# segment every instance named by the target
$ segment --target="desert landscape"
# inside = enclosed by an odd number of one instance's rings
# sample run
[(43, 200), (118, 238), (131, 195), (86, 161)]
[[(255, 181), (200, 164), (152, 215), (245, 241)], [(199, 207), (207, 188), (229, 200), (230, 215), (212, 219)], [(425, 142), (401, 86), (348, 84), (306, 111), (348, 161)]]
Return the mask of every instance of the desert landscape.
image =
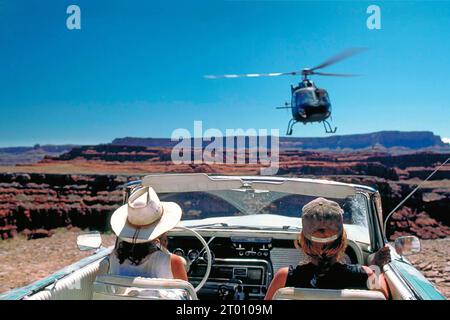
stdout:
[[(47, 276), (70, 264), (75, 262), (93, 253), (92, 251), (79, 251), (76, 245), (76, 236), (82, 232), (79, 228), (72, 228), (68, 229), (60, 228), (55, 231), (51, 237), (38, 238), (30, 241), (26, 235), (20, 235), (12, 239), (5, 240), (0, 242), (0, 293), (19, 287), (24, 286)], [(450, 245), (450, 237), (436, 240), (422, 240), (422, 251), (418, 254), (407, 257), (431, 282), (435, 284), (439, 291), (445, 295), (450, 300), (450, 256), (447, 249)], [(103, 246), (110, 246), (114, 244), (115, 237), (112, 233), (102, 234)]]
[[(20, 235), (12, 239), (0, 242), (0, 292), (5, 292), (14, 288), (24, 286), (41, 279), (93, 253), (92, 251), (79, 251), (76, 245), (76, 239), (81, 230), (77, 228), (66, 229), (62, 228), (53, 231), (52, 236), (38, 239), (28, 240), (27, 235)], [(103, 246), (109, 246), (114, 244), (114, 236), (110, 234), (102, 234)]]
[[(59, 149), (38, 146), (20, 151), (0, 150), (0, 155), (10, 152), (10, 156), (0, 158), (0, 240), (0, 291), (5, 291), (41, 278), (88, 254), (79, 252), (75, 245), (76, 235), (82, 230), (99, 230), (105, 233), (105, 244), (112, 243), (112, 238), (109, 234), (109, 217), (122, 202), (122, 188), (125, 183), (140, 178), (149, 173), (185, 173), (202, 172), (210, 174), (235, 174), (258, 175), (260, 171), (260, 164), (186, 164), (174, 165), (171, 160), (171, 151), (174, 144), (170, 139), (122, 138), (107, 144), (88, 146), (66, 146)], [(321, 138), (280, 138), (279, 176), (313, 177), (369, 185), (379, 190), (382, 197), (384, 215), (388, 213), (441, 163), (450, 156), (450, 147), (430, 132), (414, 133), (387, 132), (374, 134)], [(401, 235), (414, 234), (423, 240), (423, 251), (419, 254), (410, 259), (446, 296), (450, 298), (450, 257), (448, 250), (450, 231), (450, 166), (445, 166), (427, 182), (396, 212), (388, 225), (387, 235), (391, 241)]]

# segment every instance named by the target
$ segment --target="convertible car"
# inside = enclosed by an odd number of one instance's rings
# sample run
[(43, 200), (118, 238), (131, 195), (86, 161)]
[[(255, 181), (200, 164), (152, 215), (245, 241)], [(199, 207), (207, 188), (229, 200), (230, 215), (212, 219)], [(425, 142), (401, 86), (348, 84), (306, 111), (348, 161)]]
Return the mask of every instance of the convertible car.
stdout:
[[(386, 240), (383, 227), (380, 193), (370, 187), (323, 180), (279, 177), (211, 176), (204, 174), (166, 174), (145, 176), (142, 180), (127, 184), (124, 193), (125, 202), (131, 191), (138, 186), (152, 186), (163, 201), (174, 201), (183, 208), (183, 218), (180, 224), (168, 234), (167, 250), (185, 258), (189, 281), (124, 277), (108, 274), (109, 256), (114, 247), (102, 247), (101, 235), (95, 231), (82, 234), (78, 237), (78, 245), (81, 250), (96, 250), (92, 255), (45, 278), (22, 288), (18, 288), (1, 295), (2, 299), (48, 300), (55, 299), (171, 299), (194, 300), (198, 299), (227, 300), (263, 300), (273, 276), (279, 268), (304, 262), (308, 259), (298, 246), (297, 236), (302, 227), (301, 206), (318, 196), (337, 201), (344, 210), (344, 221), (348, 239), (348, 245), (344, 259), (348, 263), (368, 265), (368, 256), (388, 243), (391, 249), (392, 262), (384, 266), (383, 272), (388, 284), (390, 293), (389, 300), (446, 299), (435, 288), (404, 256), (420, 251), (420, 241), (414, 237), (401, 237), (391, 244)], [(277, 291), (273, 299), (291, 300), (310, 299), (364, 299), (385, 300), (384, 295), (377, 291), (348, 289), (334, 290), (295, 288), (284, 288)]]

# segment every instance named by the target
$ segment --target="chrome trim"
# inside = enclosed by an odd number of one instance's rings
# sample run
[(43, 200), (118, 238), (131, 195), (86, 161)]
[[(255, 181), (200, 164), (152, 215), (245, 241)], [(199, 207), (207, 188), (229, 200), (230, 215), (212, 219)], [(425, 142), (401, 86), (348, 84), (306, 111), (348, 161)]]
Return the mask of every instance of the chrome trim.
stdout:
[[(385, 265), (383, 269), (386, 275), (390, 270), (397, 280), (398, 281), (402, 284), (402, 288), (409, 292), (409, 296), (405, 296), (402, 292), (398, 291), (401, 296), (403, 300), (418, 300), (418, 294), (413, 290), (409, 284), (401, 275), (399, 271), (396, 266), (392, 263)], [(398, 288), (395, 289), (399, 290)]]
[[(180, 184), (174, 183), (180, 180), (176, 179), (190, 179), (190, 186), (189, 190), (194, 191), (200, 191), (205, 189), (209, 190), (230, 189), (229, 185), (232, 188), (249, 187), (252, 183), (259, 184), (288, 184), (291, 182), (296, 182), (315, 185), (321, 185), (327, 188), (335, 187), (344, 189), (349, 188), (358, 189), (372, 193), (377, 191), (375, 189), (367, 186), (333, 181), (321, 179), (299, 178), (269, 176), (265, 177), (257, 176), (220, 176), (210, 175), (203, 173), (186, 173), (184, 174), (153, 174), (145, 176), (142, 180), (130, 182), (134, 184), (152, 185), (157, 192), (180, 192)], [(187, 192), (186, 187), (182, 192)]]
[[(171, 279), (156, 279), (140, 278), (117, 276), (100, 276), (93, 282), (93, 294), (112, 296), (133, 299), (143, 299), (158, 300), (162, 299), (169, 300), (197, 300), (195, 290), (192, 285), (184, 281)], [(176, 294), (171, 297), (165, 296), (161, 293), (167, 293), (170, 292)]]
[[(234, 276), (234, 268), (253, 268), (262, 269), (262, 276), (261, 283), (257, 285), (253, 284), (254, 285), (249, 285), (245, 284), (245, 286), (256, 286), (260, 287), (261, 286), (268, 285), (270, 281), (269, 277), (271, 269), (272, 269), (268, 261), (264, 260), (256, 259), (245, 259), (223, 258), (217, 258), (215, 262), (219, 261), (223, 263), (221, 264), (214, 264), (213, 267), (227, 267), (232, 268), (232, 273)], [(219, 280), (217, 279), (231, 280), (224, 278), (211, 278), (211, 281), (207, 281), (207, 283), (213, 283), (218, 282), (213, 280)], [(240, 262), (244, 262), (247, 264), (223, 264), (225, 262), (235, 263)], [(264, 266), (260, 266), (252, 264), (247, 263), (263, 263), (266, 268)], [(190, 279), (197, 279), (202, 277), (190, 277)], [(265, 274), (264, 270), (268, 270)], [(198, 265), (203, 265), (202, 263)]]
[[(280, 184), (286, 182), (297, 182), (326, 185), (347, 188), (353, 188), (359, 191), (366, 192), (371, 194), (377, 192), (377, 190), (369, 186), (347, 183), (333, 181), (321, 179), (297, 178), (270, 176), (265, 177), (257, 176), (220, 176), (208, 175), (204, 173), (189, 173), (185, 174), (154, 174), (148, 175), (139, 180), (129, 182), (124, 185), (124, 189), (127, 191), (137, 186), (143, 185), (158, 184), (161, 179), (172, 180), (179, 178), (196, 178), (203, 182), (199, 184), (193, 189), (200, 189), (208, 184), (212, 184), (217, 183), (225, 185), (225, 182), (240, 183), (239, 187), (248, 187), (252, 182), (259, 183)], [(178, 187), (173, 184), (174, 188), (172, 191), (168, 188), (163, 192), (176, 192)]]
[(190, 300), (190, 294), (185, 290), (181, 289), (165, 288), (165, 287), (146, 289), (148, 288), (143, 288), (127, 287), (108, 284), (102, 284), (95, 284), (95, 291), (100, 294), (109, 296), (114, 297), (118, 297), (136, 299), (143, 299), (154, 300), (167, 299), (167, 297), (158, 297), (157, 295), (161, 290), (174, 291), (179, 291), (181, 294), (181, 299), (174, 299), (177, 300)]
[[(187, 257), (189, 261), (197, 260), (200, 256), (200, 254), (199, 250), (195, 249), (190, 249), (187, 253), (186, 257)], [(190, 256), (193, 252), (194, 253), (197, 255), (196, 257), (192, 259)]]
[[(248, 275), (248, 268), (244, 266), (242, 267), (233, 267), (232, 272), (233, 278), (237, 277), (235, 276), (243, 277), (247, 277)], [(244, 275), (236, 275), (236, 270), (241, 270), (245, 271)]]

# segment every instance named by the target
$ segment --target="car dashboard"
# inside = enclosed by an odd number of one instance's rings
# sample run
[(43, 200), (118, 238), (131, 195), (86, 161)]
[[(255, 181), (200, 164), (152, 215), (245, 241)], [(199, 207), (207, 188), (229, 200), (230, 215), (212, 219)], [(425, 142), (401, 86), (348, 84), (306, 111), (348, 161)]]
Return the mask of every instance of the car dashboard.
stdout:
[[(200, 299), (223, 300), (260, 300), (264, 298), (273, 276), (280, 268), (307, 262), (308, 258), (302, 251), (295, 248), (293, 240), (276, 239), (265, 237), (224, 237), (214, 236), (205, 238), (209, 245), (212, 257), (212, 265), (210, 274), (207, 281), (203, 287), (197, 294)], [(169, 236), (168, 250), (186, 259), (188, 274), (188, 281), (195, 286), (201, 281), (205, 274), (207, 265), (207, 255), (199, 241), (195, 238), (183, 236)], [(346, 254), (346, 262), (358, 263), (351, 258), (355, 255), (349, 245)]]

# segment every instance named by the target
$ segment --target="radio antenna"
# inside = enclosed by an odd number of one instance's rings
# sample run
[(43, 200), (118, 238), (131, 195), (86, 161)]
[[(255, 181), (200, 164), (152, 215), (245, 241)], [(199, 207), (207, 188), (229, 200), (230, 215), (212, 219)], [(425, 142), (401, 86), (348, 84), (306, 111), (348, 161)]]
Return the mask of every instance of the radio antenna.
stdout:
[(386, 237), (387, 227), (387, 223), (389, 219), (396, 211), (425, 183), (448, 162), (450, 161), (450, 157), (449, 157), (438, 167), (424, 180), (416, 186), (416, 188), (409, 193), (390, 213), (387, 216), (384, 223), (384, 229), (385, 235)]

